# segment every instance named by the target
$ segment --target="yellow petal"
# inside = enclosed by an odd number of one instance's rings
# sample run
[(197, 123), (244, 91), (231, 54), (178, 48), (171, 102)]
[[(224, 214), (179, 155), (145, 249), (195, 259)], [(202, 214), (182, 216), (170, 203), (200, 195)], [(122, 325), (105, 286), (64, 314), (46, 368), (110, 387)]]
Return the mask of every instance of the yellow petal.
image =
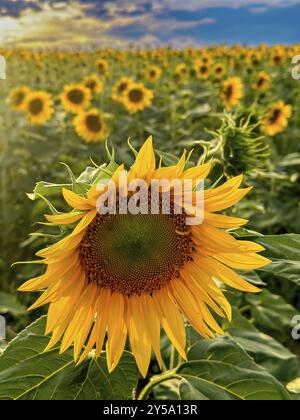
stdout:
[(211, 275), (220, 280), (224, 283), (238, 290), (255, 293), (262, 291), (245, 280), (232, 270), (219, 262), (214, 260), (210, 258), (206, 258), (194, 256), (194, 261), (198, 266), (200, 270), (202, 267), (211, 273)]
[(203, 320), (203, 316), (200, 308), (197, 304), (192, 294), (180, 279), (176, 279), (171, 282), (171, 286), (173, 290), (173, 294), (181, 309), (192, 326), (202, 337), (206, 338), (213, 337), (213, 334), (210, 330), (205, 324)]
[(143, 377), (146, 377), (148, 370), (151, 358), (151, 344), (146, 328), (144, 319), (143, 314), (140, 309), (139, 301), (139, 297), (135, 296), (130, 296), (128, 300), (128, 321), (127, 319), (130, 343), (133, 354), (140, 372)]
[(128, 177), (128, 183), (135, 179), (143, 179), (149, 182), (150, 181), (155, 170), (156, 163), (155, 162), (155, 155), (153, 147), (153, 141), (151, 135), (144, 144), (140, 150), (136, 158), (135, 162), (129, 172)]
[(168, 167), (162, 167), (156, 170), (153, 176), (153, 179), (160, 180), (165, 179), (170, 180), (174, 179), (178, 179), (181, 175), (184, 169), (186, 161), (186, 152), (185, 150), (182, 156), (177, 165)]
[(205, 222), (212, 226), (216, 227), (217, 228), (229, 229), (238, 228), (247, 224), (249, 220), (229, 216), (205, 212), (204, 217)]
[(151, 296), (146, 294), (140, 296), (141, 309), (143, 312), (144, 319), (146, 328), (148, 332), (157, 360), (161, 369), (163, 366), (163, 362), (161, 354), (160, 345), (160, 324), (159, 315), (157, 312), (156, 307)]
[(164, 330), (174, 346), (182, 358), (186, 360), (185, 345), (186, 347), (186, 333), (184, 323), (180, 314), (177, 306), (174, 302), (170, 297), (168, 292), (166, 288), (162, 288), (161, 290), (153, 294), (153, 300), (157, 305), (161, 318), (161, 323)]
[(202, 165), (187, 169), (181, 176), (181, 179), (194, 180), (198, 180), (202, 181), (202, 180), (206, 179), (211, 169), (211, 163), (207, 163)]
[(75, 209), (80, 210), (89, 210), (93, 208), (93, 207), (89, 202), (89, 200), (85, 198), (80, 196), (73, 192), (64, 188), (63, 188), (62, 192), (65, 200), (69, 205)]
[(125, 304), (123, 295), (119, 293), (113, 293), (111, 296), (111, 302), (109, 307), (107, 325), (107, 333), (108, 337), (107, 344), (107, 359), (108, 369), (111, 373), (117, 365), (123, 353), (126, 342), (127, 334), (127, 329), (124, 317), (125, 309)]
[(204, 204), (205, 211), (210, 212), (215, 212), (227, 209), (231, 207), (237, 203), (249, 193), (253, 188), (253, 187), (243, 189), (239, 189), (233, 192), (228, 192), (225, 194), (215, 197), (207, 199), (205, 199), (205, 206)]
[(74, 223), (81, 219), (85, 214), (86, 213), (80, 212), (73, 212), (71, 213), (64, 213), (57, 215), (45, 215), (45, 218), (50, 222), (60, 225), (65, 225)]

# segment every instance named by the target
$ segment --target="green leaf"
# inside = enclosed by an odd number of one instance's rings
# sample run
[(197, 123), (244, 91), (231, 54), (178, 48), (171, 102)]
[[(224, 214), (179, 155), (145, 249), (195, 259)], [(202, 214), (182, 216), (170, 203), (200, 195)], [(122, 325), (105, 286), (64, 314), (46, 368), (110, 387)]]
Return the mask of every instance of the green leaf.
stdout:
[(28, 197), (32, 200), (36, 200), (40, 198), (41, 196), (43, 197), (47, 197), (56, 195), (61, 194), (62, 188), (68, 188), (68, 189), (72, 188), (72, 184), (57, 184), (49, 183), (41, 181), (37, 183), (34, 189), (33, 193), (27, 194)]
[(255, 320), (255, 323), (271, 331), (281, 331), (285, 328), (291, 328), (293, 324), (292, 323), (292, 318), (298, 314), (295, 308), (290, 305), (280, 296), (271, 293), (267, 290), (265, 290), (259, 294), (247, 294), (245, 297), (246, 300), (251, 306), (250, 310), (252, 318)]
[(253, 324), (248, 321), (245, 317), (241, 315), (237, 308), (233, 308), (233, 320), (226, 330), (228, 331), (234, 340), (248, 353), (254, 357), (256, 363), (267, 370), (272, 375), (278, 379), (281, 383), (287, 383), (296, 377), (300, 372), (300, 364), (298, 358), (273, 338), (261, 332), (255, 328)]
[(196, 387), (194, 386), (192, 381), (189, 381), (183, 378), (180, 382), (179, 381), (178, 388), (181, 401), (182, 400), (207, 400), (210, 399)]
[(103, 353), (98, 360), (91, 357), (79, 366), (75, 368), (71, 349), (60, 356), (57, 348), (46, 353), (42, 353), (50, 339), (44, 335), (46, 317), (42, 317), (31, 325), (12, 341), (0, 358), (0, 400), (12, 399), (17, 400), (121, 400), (130, 399), (137, 384), (138, 373), (133, 357), (130, 353), (125, 352), (118, 366), (111, 375), (107, 371), (105, 354)]
[(202, 340), (194, 331), (190, 330), (189, 334), (190, 346), (188, 357), (189, 362), (182, 364), (176, 373), (189, 382), (191, 386), (210, 400), (290, 400), (289, 395), (281, 384), (271, 375), (264, 369), (258, 366), (252, 359), (233, 339), (227, 336), (221, 337), (217, 337), (211, 340)]
[(0, 291), (0, 314), (6, 314), (8, 313), (12, 315), (17, 317), (26, 313), (26, 309), (18, 300), (16, 296), (5, 292)]
[(289, 234), (285, 235), (281, 235), (259, 236), (254, 240), (266, 248), (264, 255), (272, 260), (273, 263), (259, 270), (273, 275), (278, 278), (282, 278), (293, 282), (300, 286), (300, 280), (299, 276), (300, 268), (300, 235), (294, 234)]

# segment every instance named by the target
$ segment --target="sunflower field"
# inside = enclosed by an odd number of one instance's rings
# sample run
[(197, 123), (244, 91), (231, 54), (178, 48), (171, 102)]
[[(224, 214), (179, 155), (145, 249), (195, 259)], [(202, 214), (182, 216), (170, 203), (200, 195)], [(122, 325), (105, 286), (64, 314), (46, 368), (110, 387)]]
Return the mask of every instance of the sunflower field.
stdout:
[[(0, 400), (283, 400), (300, 400), (300, 67), (293, 58), (300, 55), (300, 46), (246, 47), (236, 45), (177, 50), (172, 48), (150, 49), (75, 51), (15, 49), (0, 49), (6, 63), (6, 79), (0, 80), (1, 246), (0, 259)], [(98, 184), (107, 179), (115, 180), (125, 168), (130, 179), (143, 179), (149, 186), (152, 179), (192, 179), (192, 195), (196, 195), (198, 178), (204, 180), (204, 219), (202, 224), (189, 226), (186, 219), (191, 210), (183, 206), (183, 215), (176, 214), (174, 194), (170, 214), (117, 214), (101, 215), (97, 212)]]

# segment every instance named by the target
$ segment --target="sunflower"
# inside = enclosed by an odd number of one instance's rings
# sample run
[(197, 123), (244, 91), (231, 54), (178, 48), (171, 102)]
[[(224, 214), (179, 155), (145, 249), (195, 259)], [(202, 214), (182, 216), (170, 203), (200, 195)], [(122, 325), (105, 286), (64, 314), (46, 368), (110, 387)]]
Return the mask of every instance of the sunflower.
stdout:
[(184, 63), (180, 63), (176, 65), (175, 70), (175, 74), (180, 75), (178, 76), (183, 77), (187, 75), (188, 69), (186, 64)]
[(161, 76), (162, 71), (161, 70), (158, 66), (153, 65), (151, 66), (150, 66), (148, 70), (146, 75), (149, 82), (153, 83), (159, 80)]
[(97, 60), (96, 65), (97, 69), (101, 76), (107, 76), (107, 75), (109, 71), (109, 66), (108, 62), (104, 59), (100, 58), (102, 59)]
[[(243, 198), (252, 188), (240, 189), (243, 176), (239, 176), (216, 188), (204, 192), (204, 224), (191, 226), (187, 222), (187, 214), (194, 214), (184, 206), (182, 214), (174, 214), (175, 193), (173, 199), (170, 214), (114, 214), (99, 215), (96, 204), (100, 194), (95, 185), (83, 196), (63, 188), (63, 197), (74, 211), (46, 217), (49, 222), (70, 229), (70, 233), (60, 241), (37, 253), (47, 267), (45, 274), (40, 277), (29, 280), (19, 290), (27, 292), (45, 290), (31, 309), (50, 303), (46, 334), (53, 334), (46, 351), (52, 348), (61, 340), (61, 353), (74, 345), (74, 359), (79, 364), (93, 351), (97, 358), (102, 350), (106, 334), (107, 363), (110, 372), (116, 367), (121, 357), (128, 337), (135, 358), (141, 374), (146, 377), (153, 349), (161, 368), (163, 364), (160, 348), (160, 332), (161, 326), (179, 353), (185, 360), (186, 337), (183, 317), (187, 319), (195, 330), (204, 338), (214, 337), (214, 332), (222, 334), (222, 330), (212, 315), (211, 310), (223, 318), (231, 318), (231, 306), (218, 286), (219, 281), (241, 291), (260, 292), (257, 288), (244, 279), (232, 269), (247, 270), (256, 269), (267, 265), (270, 261), (258, 254), (263, 248), (255, 243), (245, 240), (239, 241), (225, 230), (245, 225), (247, 220), (216, 214), (222, 210), (227, 209)], [(196, 181), (207, 177), (210, 171), (210, 163), (185, 170), (186, 152), (175, 166), (156, 168), (155, 156), (151, 136), (142, 147), (128, 174), (128, 182), (142, 178), (149, 186), (152, 179), (175, 179)], [(118, 185), (119, 173), (124, 170), (124, 165), (120, 165), (111, 178)]]
[(118, 102), (122, 102), (122, 98), (124, 97), (124, 94), (131, 84), (134, 83), (131, 78), (126, 77), (122, 77), (117, 81), (113, 87), (112, 92), (112, 98), (113, 100)]
[(44, 91), (33, 91), (27, 94), (24, 109), (31, 124), (34, 125), (40, 125), (46, 123), (51, 117), (54, 112), (52, 96), (48, 93)]
[(14, 89), (10, 92), (9, 99), (10, 105), (12, 110), (17, 111), (24, 111), (26, 100), (27, 97), (30, 92), (30, 90), (28, 87), (24, 86), (19, 88)]
[(213, 71), (213, 73), (215, 80), (218, 80), (222, 79), (223, 76), (225, 71), (225, 67), (222, 63), (218, 63), (214, 66)]
[(84, 80), (84, 84), (86, 87), (90, 89), (93, 94), (98, 94), (102, 92), (103, 88), (103, 84), (102, 82), (97, 75), (93, 74), (89, 76), (87, 76)]
[(197, 76), (202, 80), (206, 80), (209, 78), (210, 72), (210, 65), (204, 62), (200, 59), (198, 59), (195, 61), (195, 65), (194, 65)]
[(64, 108), (68, 111), (76, 114), (89, 106), (92, 98), (91, 91), (89, 88), (82, 84), (73, 84), (71, 85), (66, 85), (63, 91), (60, 96), (61, 102)]
[(153, 92), (145, 87), (142, 83), (131, 83), (125, 92), (123, 96), (121, 101), (128, 111), (132, 113), (135, 113), (143, 110), (151, 104), (153, 97)]
[(73, 125), (74, 123), (75, 130), (79, 137), (80, 137), (87, 142), (99, 142), (105, 140), (108, 134), (108, 130), (103, 118), (103, 117), (95, 108), (87, 112), (81, 111), (74, 119)]
[(231, 77), (224, 82), (223, 87), (221, 94), (221, 98), (224, 103), (226, 108), (230, 109), (237, 105), (243, 96), (243, 84), (240, 78), (238, 77)]
[(274, 48), (271, 53), (270, 58), (270, 63), (273, 65), (277, 66), (282, 65), (285, 59), (285, 51), (281, 48)]
[(290, 105), (286, 105), (283, 101), (279, 101), (273, 105), (269, 110), (265, 116), (262, 122), (262, 130), (264, 134), (270, 136), (274, 136), (279, 133), (283, 131), (288, 125), (288, 120), (292, 115), (292, 108)]
[(263, 71), (259, 73), (256, 79), (252, 85), (252, 88), (258, 91), (265, 91), (269, 86), (270, 82), (270, 78), (269, 74)]

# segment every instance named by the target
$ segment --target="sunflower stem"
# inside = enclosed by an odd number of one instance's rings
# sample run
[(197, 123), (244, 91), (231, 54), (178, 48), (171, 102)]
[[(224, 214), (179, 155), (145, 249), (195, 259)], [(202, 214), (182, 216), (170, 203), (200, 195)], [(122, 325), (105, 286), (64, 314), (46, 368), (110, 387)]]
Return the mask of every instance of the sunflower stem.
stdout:
[(181, 379), (181, 377), (180, 376), (176, 374), (176, 370), (171, 370), (167, 372), (158, 376), (156, 376), (153, 378), (151, 378), (150, 382), (145, 386), (141, 392), (138, 397), (138, 400), (144, 400), (146, 399), (153, 388), (162, 383), (171, 379)]
[(172, 346), (171, 350), (170, 363), (169, 368), (170, 366), (170, 370), (175, 369), (176, 365), (177, 367), (178, 361), (178, 354), (174, 346)]

